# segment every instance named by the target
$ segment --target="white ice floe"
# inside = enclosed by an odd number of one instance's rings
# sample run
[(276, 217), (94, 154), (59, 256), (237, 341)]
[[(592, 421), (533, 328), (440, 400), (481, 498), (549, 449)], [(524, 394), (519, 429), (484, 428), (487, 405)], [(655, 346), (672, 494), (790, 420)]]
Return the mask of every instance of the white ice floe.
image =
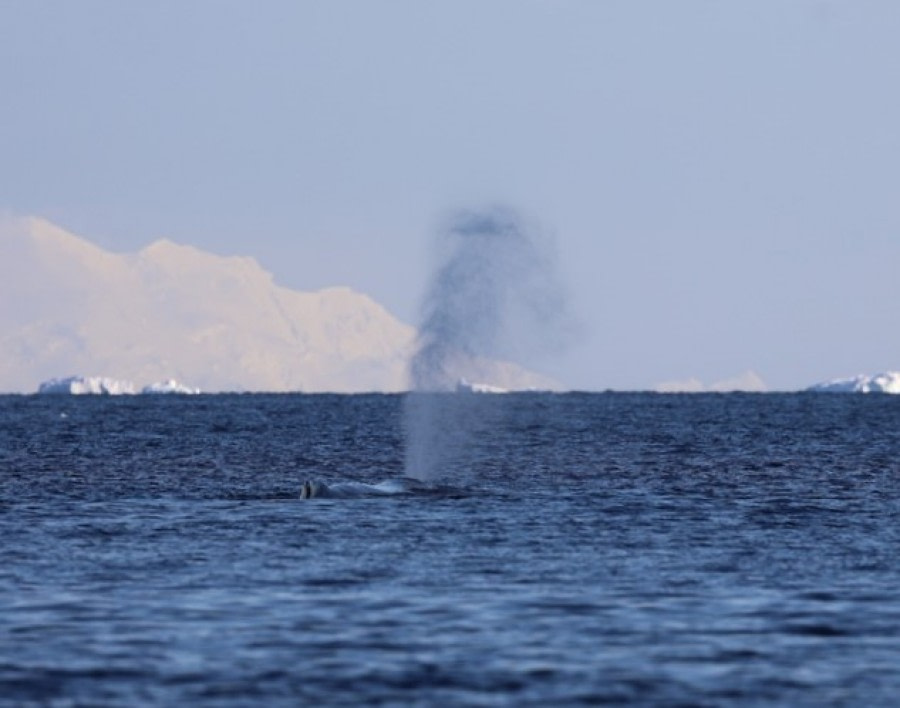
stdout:
[(456, 389), (457, 393), (492, 393), (496, 394), (503, 393), (509, 393), (508, 389), (484, 383), (471, 383), (463, 378), (457, 382)]
[(837, 379), (818, 383), (808, 388), (809, 391), (834, 393), (868, 393), (872, 392), (883, 393), (900, 394), (900, 372), (886, 372), (874, 375), (859, 375), (854, 377)]
[(193, 388), (185, 385), (173, 379), (168, 380), (151, 384), (142, 389), (142, 394), (198, 394), (201, 392), (199, 388)]
[(40, 384), (38, 392), (44, 394), (70, 394), (74, 395), (89, 394), (117, 395), (134, 394), (135, 390), (133, 383), (106, 377), (93, 377), (72, 376), (63, 378), (54, 378)]

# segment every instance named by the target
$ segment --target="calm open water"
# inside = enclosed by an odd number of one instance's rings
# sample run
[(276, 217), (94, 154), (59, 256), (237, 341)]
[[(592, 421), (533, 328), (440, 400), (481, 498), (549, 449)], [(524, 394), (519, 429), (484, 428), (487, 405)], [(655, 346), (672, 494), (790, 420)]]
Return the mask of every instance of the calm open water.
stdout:
[(129, 705), (573, 705), (609, 702), (657, 705), (892, 705), (900, 693), (900, 396), (810, 394), (780, 395), (524, 395), (435, 397), (441, 433), (433, 438), (443, 475), (426, 491), (368, 498), (299, 500), (303, 480), (379, 482), (403, 474), (404, 404), (403, 396), (230, 395), (189, 397), (1, 396), (0, 415), (0, 704), (22, 706)]

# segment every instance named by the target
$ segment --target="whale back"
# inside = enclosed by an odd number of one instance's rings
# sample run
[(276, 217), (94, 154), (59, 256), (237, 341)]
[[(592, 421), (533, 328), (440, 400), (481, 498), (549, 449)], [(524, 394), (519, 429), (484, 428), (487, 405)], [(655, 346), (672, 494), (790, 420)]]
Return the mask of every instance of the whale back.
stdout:
[(308, 499), (317, 497), (326, 496), (328, 489), (324, 483), (308, 480), (301, 485), (300, 499)]

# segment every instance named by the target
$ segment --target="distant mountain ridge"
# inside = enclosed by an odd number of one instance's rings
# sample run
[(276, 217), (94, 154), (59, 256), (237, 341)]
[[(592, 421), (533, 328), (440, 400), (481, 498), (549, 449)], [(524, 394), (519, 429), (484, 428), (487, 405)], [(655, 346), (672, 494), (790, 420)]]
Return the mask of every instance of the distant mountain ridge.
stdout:
[[(0, 392), (35, 392), (42, 381), (75, 374), (108, 376), (144, 384), (173, 378), (206, 391), (292, 391), (325, 392), (402, 391), (408, 387), (408, 363), (414, 351), (417, 332), (367, 296), (344, 286), (303, 293), (276, 285), (271, 275), (252, 258), (220, 256), (162, 239), (136, 253), (115, 255), (40, 218), (0, 219)], [(548, 380), (507, 362), (469, 361), (458, 375), (508, 388), (548, 387)]]

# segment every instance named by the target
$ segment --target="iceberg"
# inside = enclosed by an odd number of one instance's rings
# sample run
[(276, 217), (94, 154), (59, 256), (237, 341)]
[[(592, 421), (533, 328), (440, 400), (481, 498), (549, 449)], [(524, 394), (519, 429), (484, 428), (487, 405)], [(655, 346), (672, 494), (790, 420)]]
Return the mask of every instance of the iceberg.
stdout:
[[(119, 380), (108, 377), (98, 377), (71, 376), (63, 378), (54, 378), (41, 383), (37, 392), (41, 394), (96, 395), (132, 395), (137, 393), (133, 383), (126, 380)], [(201, 389), (189, 387), (173, 379), (169, 379), (164, 381), (151, 384), (142, 388), (140, 394), (199, 394)]]
[(465, 378), (461, 378), (457, 383), (456, 388), (456, 393), (490, 393), (494, 394), (509, 393), (508, 389), (503, 388), (485, 383), (470, 383)]
[(154, 383), (144, 387), (141, 392), (144, 394), (188, 394), (186, 395), (198, 394), (201, 392), (199, 388), (193, 388), (185, 385), (173, 379), (169, 379), (165, 381)]
[(38, 393), (45, 394), (69, 394), (76, 395), (89, 394), (112, 395), (135, 394), (134, 385), (129, 381), (124, 381), (106, 377), (93, 377), (71, 376), (63, 378), (54, 378), (40, 384)]
[(836, 379), (815, 384), (807, 389), (807, 391), (833, 393), (881, 393), (900, 394), (900, 372), (893, 371), (872, 375), (860, 375), (853, 377)]

